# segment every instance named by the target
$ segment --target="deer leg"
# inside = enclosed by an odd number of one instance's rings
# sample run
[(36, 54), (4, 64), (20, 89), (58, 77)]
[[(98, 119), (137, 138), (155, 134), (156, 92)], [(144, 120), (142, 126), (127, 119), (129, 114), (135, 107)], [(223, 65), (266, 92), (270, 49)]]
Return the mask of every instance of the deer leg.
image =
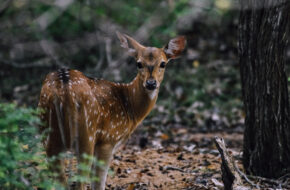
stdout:
[(52, 119), (57, 117), (55, 112), (53, 112), (50, 108), (48, 115), (46, 116), (50, 119), (48, 121), (49, 129), (51, 130), (48, 135), (48, 139), (46, 145), (46, 152), (48, 157), (51, 158), (54, 156), (56, 156), (55, 160), (51, 161), (49, 165), (50, 170), (57, 174), (58, 174), (58, 180), (64, 185), (66, 185), (66, 180), (64, 168), (63, 160), (57, 156), (62, 152), (65, 151), (65, 145), (64, 145), (61, 137), (61, 133), (58, 127), (58, 123), (56, 119)]
[(98, 177), (98, 181), (97, 182), (93, 182), (92, 186), (92, 190), (104, 190), (105, 188), (106, 180), (109, 167), (113, 152), (113, 148), (115, 148), (110, 144), (97, 144), (95, 147), (95, 151), (94, 153), (98, 161), (102, 160), (104, 164), (100, 166), (93, 166), (96, 172), (96, 176)]
[[(83, 147), (78, 150), (74, 151), (79, 154), (77, 156), (76, 154), (78, 161), (78, 166), (81, 163), (85, 165), (90, 169), (92, 164), (90, 160), (84, 157), (84, 153), (85, 154), (89, 156), (93, 156), (93, 149), (94, 147), (92, 143), (90, 142), (89, 141), (87, 137), (89, 135), (86, 133), (80, 133), (80, 137), (78, 141), (76, 142), (80, 143), (75, 147)], [(78, 171), (78, 175), (79, 175), (83, 177), (88, 177), (88, 179), (90, 175), (90, 171), (83, 170), (79, 168)], [(78, 182), (77, 185), (78, 189), (83, 190), (87, 189), (86, 188), (86, 184), (82, 182)]]
[(56, 157), (55, 160), (51, 161), (49, 164), (49, 166), (50, 170), (57, 174), (58, 174), (58, 181), (62, 183), (64, 185), (66, 185), (66, 179), (65, 175), (64, 164), (62, 159), (58, 157), (59, 154), (64, 151), (64, 147), (60, 146), (62, 143), (60, 139), (61, 139), (57, 132), (51, 132), (51, 134), (49, 134), (49, 139), (47, 144), (46, 151), (48, 157), (51, 158), (55, 156)]

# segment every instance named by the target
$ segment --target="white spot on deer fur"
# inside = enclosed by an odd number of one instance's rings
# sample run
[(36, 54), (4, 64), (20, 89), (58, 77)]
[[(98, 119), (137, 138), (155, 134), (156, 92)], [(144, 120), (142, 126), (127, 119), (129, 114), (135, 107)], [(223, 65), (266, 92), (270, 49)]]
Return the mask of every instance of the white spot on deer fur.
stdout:
[(135, 94), (135, 88), (133, 88), (133, 94)]
[(90, 120), (89, 125), (91, 128), (91, 122)]
[(158, 91), (156, 90), (151, 91), (147, 92), (148, 95), (151, 100), (153, 100), (156, 96), (158, 93)]
[(89, 101), (88, 99), (87, 102), (88, 106), (90, 102)]
[(88, 128), (88, 123), (87, 125), (88, 121), (88, 118), (86, 118), (86, 124)]
[(84, 106), (84, 112), (86, 120), (86, 125), (88, 128), (88, 117), (86, 108)]
[(118, 141), (121, 137), (121, 135), (120, 135), (117, 137)]
[(96, 134), (101, 132), (100, 128), (99, 130), (98, 128), (96, 131)]
[(91, 135), (89, 138), (89, 141), (92, 141), (93, 139)]

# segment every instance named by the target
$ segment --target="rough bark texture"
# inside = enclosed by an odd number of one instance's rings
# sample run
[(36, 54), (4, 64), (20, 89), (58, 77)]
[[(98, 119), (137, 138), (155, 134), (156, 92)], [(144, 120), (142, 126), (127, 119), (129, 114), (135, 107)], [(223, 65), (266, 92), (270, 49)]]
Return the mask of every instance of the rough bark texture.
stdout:
[(245, 125), (243, 155), (243, 163), (247, 172), (256, 175), (267, 177), (278, 177), (290, 171), (290, 136), (289, 113), (289, 106), (287, 86), (287, 79), (284, 66), (285, 60), (285, 51), (288, 41), (290, 4), (290, 0), (241, 0), (241, 10), (239, 28), (239, 46), (240, 70), (245, 112), (246, 112)]

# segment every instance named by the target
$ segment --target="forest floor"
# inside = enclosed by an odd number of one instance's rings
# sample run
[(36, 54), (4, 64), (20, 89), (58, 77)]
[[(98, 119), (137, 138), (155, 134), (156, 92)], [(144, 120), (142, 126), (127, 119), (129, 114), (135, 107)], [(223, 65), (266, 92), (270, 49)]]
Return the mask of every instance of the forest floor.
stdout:
[(137, 130), (126, 144), (116, 152), (110, 167), (111, 171), (108, 177), (107, 184), (107, 189), (114, 190), (124, 189), (128, 190), (163, 189), (169, 190), (188, 189), (223, 189), (223, 184), (221, 174), (221, 158), (213, 140), (215, 136), (224, 138), (229, 152), (237, 162), (241, 169), (242, 146), (243, 136), (241, 132), (217, 132), (207, 133), (193, 132), (189, 127), (175, 127), (170, 129), (172, 138), (168, 135), (160, 132), (156, 132), (144, 138), (144, 134), (142, 129)]
[(242, 157), (243, 135), (241, 127), (237, 127), (223, 131), (203, 133), (194, 127), (170, 126), (163, 133), (155, 128), (153, 131), (151, 127), (140, 126), (134, 133), (126, 144), (115, 153), (110, 169), (111, 171), (108, 177), (106, 190), (153, 190), (157, 189), (164, 190), (213, 190), (224, 189), (221, 170), (221, 164), (222, 162), (220, 154), (217, 149), (214, 142), (215, 137), (220, 137), (224, 139), (229, 154), (240, 171), (238, 172), (241, 178), (240, 184), (232, 189), (253, 190), (260, 189), (275, 190), (283, 190), (290, 189), (290, 175), (288, 174), (276, 180), (255, 176), (245, 176), (242, 164)]
[(261, 177), (245, 175), (242, 163), (243, 134), (240, 126), (223, 131), (200, 132), (198, 128), (191, 127), (173, 126), (168, 127), (163, 133), (155, 127), (150, 127), (140, 126), (133, 134), (128, 142), (121, 148), (116, 153), (110, 167), (111, 172), (108, 176), (106, 190), (153, 190), (157, 189), (164, 190), (215, 190), (224, 189), (221, 170), (221, 164), (222, 162), (220, 154), (217, 149), (214, 141), (215, 137), (220, 137), (224, 139), (229, 155), (234, 161), (239, 171), (237, 175), (241, 176), (241, 182), (232, 189), (247, 190), (254, 190), (258, 189), (273, 190), (285, 190), (290, 189), (290, 173), (277, 179), (269, 179)]

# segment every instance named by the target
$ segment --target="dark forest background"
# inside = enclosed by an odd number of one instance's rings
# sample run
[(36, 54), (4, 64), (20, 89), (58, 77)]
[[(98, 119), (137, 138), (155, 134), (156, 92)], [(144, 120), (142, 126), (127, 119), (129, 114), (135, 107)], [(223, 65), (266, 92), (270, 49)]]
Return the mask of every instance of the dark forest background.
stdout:
[[(134, 60), (127, 55), (125, 50), (121, 47), (115, 31), (128, 34), (141, 43), (148, 46), (163, 47), (170, 39), (183, 34), (187, 39), (187, 48), (180, 58), (171, 62), (166, 69), (165, 76), (155, 108), (144, 121), (139, 132), (148, 136), (161, 132), (161, 138), (168, 143), (177, 143), (173, 129), (184, 127), (191, 133), (225, 132), (242, 134), (244, 130), (244, 122), (245, 114), (243, 110), (238, 51), (239, 0), (133, 0), (114, 1), (106, 0), (0, 0), (0, 103), (13, 103), (18, 106), (0, 106), (0, 124), (9, 128), (11, 122), (17, 125), (19, 119), (28, 123), (32, 120), (27, 114), (27, 110), (18, 109), (18, 107), (31, 108), (36, 108), (38, 101), (42, 82), (48, 73), (63, 67), (80, 70), (88, 76), (119, 82), (130, 82), (136, 75), (136, 65)], [(290, 49), (288, 45), (286, 56), (286, 70), (289, 77)], [(6, 144), (6, 139), (0, 138), (0, 147), (10, 149)], [(148, 137), (136, 137), (139, 143)], [(30, 109), (28, 115), (35, 114)], [(290, 86), (290, 76), (287, 81)], [(28, 136), (35, 134), (31, 131)], [(0, 169), (0, 183), (1, 179), (1, 167)], [(7, 152), (1, 153), (5, 156)]]
[[(111, 80), (128, 82), (134, 78), (136, 71), (134, 60), (127, 56), (118, 41), (115, 32), (120, 31), (126, 33), (145, 45), (161, 47), (167, 43), (170, 39), (178, 35), (186, 35), (188, 42), (187, 49), (182, 57), (168, 66), (164, 82), (161, 89), (157, 108), (159, 118), (147, 120), (165, 123), (174, 123), (202, 128), (206, 131), (241, 126), (243, 120), (237, 52), (238, 20), (238, 2), (227, 0), (186, 0), (176, 1), (172, 0), (160, 1), (128, 0), (122, 1), (91, 0), (83, 1), (64, 0), (52, 1), (12, 0), (2, 1), (0, 9), (0, 87), (0, 101), (11, 102), (36, 108), (42, 81), (47, 73), (62, 67), (67, 67), (80, 70), (89, 76)], [(153, 112), (150, 117), (158, 115)]]

